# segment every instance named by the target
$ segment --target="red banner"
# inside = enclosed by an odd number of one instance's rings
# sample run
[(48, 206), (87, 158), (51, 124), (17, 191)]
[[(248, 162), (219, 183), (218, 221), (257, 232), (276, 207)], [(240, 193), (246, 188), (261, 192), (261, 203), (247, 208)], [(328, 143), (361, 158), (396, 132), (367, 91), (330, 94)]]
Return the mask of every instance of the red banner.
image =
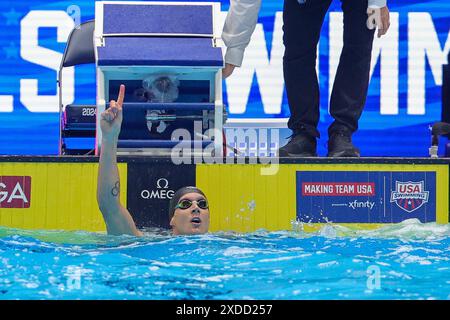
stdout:
[(0, 176), (0, 208), (29, 208), (31, 201), (31, 176)]
[(305, 196), (375, 196), (375, 183), (348, 182), (337, 183), (335, 182), (303, 182), (302, 185), (302, 195)]

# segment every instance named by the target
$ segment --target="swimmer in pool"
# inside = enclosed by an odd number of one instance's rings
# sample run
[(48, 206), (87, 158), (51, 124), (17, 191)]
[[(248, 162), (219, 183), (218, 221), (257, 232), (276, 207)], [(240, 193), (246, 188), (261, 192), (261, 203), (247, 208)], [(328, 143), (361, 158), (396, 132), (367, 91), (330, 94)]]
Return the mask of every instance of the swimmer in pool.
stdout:
[[(129, 211), (120, 202), (120, 182), (117, 164), (117, 144), (122, 122), (122, 106), (125, 94), (125, 86), (121, 84), (117, 101), (111, 100), (110, 107), (101, 114), (101, 124), (102, 138), (100, 159), (99, 164), (97, 198), (98, 204), (106, 225), (108, 234), (115, 235), (126, 235), (142, 236), (142, 232), (138, 230)], [(201, 190), (195, 187), (183, 187), (176, 192), (170, 202), (169, 209), (169, 219), (173, 235), (205, 234), (208, 231), (210, 220), (209, 208), (206, 196)]]

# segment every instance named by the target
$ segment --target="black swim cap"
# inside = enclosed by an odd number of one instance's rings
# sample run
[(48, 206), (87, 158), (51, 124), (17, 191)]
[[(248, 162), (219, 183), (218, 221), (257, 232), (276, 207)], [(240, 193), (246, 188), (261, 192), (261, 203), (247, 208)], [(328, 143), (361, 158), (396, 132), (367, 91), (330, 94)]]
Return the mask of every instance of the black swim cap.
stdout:
[(206, 195), (199, 189), (195, 187), (191, 186), (187, 186), (181, 188), (175, 192), (175, 193), (170, 201), (169, 208), (169, 221), (171, 220), (174, 214), (175, 210), (175, 208), (177, 205), (182, 196), (189, 193), (196, 193), (200, 194), (206, 198)]

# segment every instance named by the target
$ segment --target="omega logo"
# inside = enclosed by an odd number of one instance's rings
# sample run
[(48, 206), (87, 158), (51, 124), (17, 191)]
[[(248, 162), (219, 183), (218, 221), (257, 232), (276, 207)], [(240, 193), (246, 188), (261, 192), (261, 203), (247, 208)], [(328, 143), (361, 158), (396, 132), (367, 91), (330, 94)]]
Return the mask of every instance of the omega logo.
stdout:
[(169, 188), (169, 181), (165, 178), (159, 178), (156, 183), (156, 189), (150, 189), (152, 190), (145, 189), (141, 191), (141, 197), (144, 199), (170, 199), (174, 196), (174, 191), (170, 189)]

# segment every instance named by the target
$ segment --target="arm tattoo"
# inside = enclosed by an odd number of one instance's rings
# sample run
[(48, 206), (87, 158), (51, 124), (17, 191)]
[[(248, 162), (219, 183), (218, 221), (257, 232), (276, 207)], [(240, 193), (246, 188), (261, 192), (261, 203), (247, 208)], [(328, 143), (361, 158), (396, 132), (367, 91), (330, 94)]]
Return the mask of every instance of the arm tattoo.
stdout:
[(111, 190), (111, 194), (115, 197), (117, 197), (119, 195), (120, 191), (120, 183), (118, 180), (115, 184), (115, 185)]

